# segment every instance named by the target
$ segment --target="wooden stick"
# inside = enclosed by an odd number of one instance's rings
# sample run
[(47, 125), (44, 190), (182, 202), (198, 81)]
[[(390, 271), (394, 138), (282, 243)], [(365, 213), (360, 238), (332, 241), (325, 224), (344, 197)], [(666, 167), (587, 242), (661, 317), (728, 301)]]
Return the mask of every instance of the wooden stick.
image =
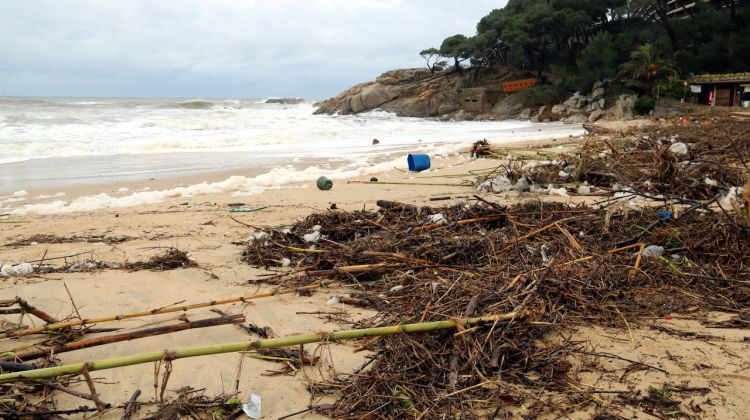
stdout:
[(132, 415), (133, 415), (137, 408), (137, 404), (136, 400), (137, 400), (141, 393), (141, 389), (136, 389), (136, 390), (125, 405), (124, 414), (121, 420), (130, 420)]
[(259, 349), (286, 347), (319, 342), (338, 341), (378, 336), (419, 333), (492, 323), (503, 322), (519, 317), (517, 311), (505, 314), (466, 319), (457, 319), (362, 329), (347, 330), (330, 332), (319, 332), (276, 338), (220, 344), (171, 350), (165, 350), (111, 358), (85, 363), (76, 363), (54, 367), (44, 368), (27, 371), (0, 374), (0, 383), (24, 379), (40, 379), (81, 373), (85, 367), (90, 371), (103, 370), (158, 361), (236, 352)]
[(42, 320), (48, 323), (55, 323), (59, 321), (45, 312), (38, 309), (31, 305), (26, 301), (20, 297), (16, 297), (15, 302), (20, 306), (22, 310), (33, 315)]
[(318, 276), (333, 275), (343, 273), (356, 274), (386, 268), (393, 268), (402, 266), (402, 264), (396, 263), (379, 263), (377, 264), (369, 264), (339, 267), (328, 270), (311, 270), (306, 272), (307, 275), (311, 277)]
[(364, 251), (361, 255), (368, 256), (379, 257), (390, 258), (402, 261), (416, 264), (421, 265), (426, 265), (431, 266), (435, 264), (430, 261), (406, 256), (402, 254), (385, 252), (373, 251)]
[(564, 222), (571, 220), (576, 218), (574, 217), (569, 217), (557, 221), (547, 225), (541, 228), (539, 228), (527, 234), (509, 241), (509, 244), (505, 246), (502, 250), (506, 250), (511, 246), (517, 243), (525, 240), (530, 238), (551, 228), (553, 228)]
[(202, 320), (146, 329), (125, 333), (67, 343), (57, 346), (39, 347), (1, 357), (0, 361), (27, 360), (46, 356), (50, 354), (56, 354), (66, 352), (97, 346), (147, 337), (182, 331), (189, 329), (202, 328), (230, 324), (239, 324), (245, 321), (244, 315), (240, 314), (207, 319)]
[[(475, 223), (482, 223), (500, 220), (505, 215), (497, 215), (495, 216), (483, 217), (479, 218), (467, 219), (457, 221), (455, 224), (460, 225), (470, 224)], [(417, 233), (432, 230), (444, 226), (450, 226), (447, 224), (431, 224), (413, 228), (410, 232)]]
[(106, 409), (107, 405), (99, 399), (94, 383), (89, 373), (88, 367), (85, 364), (82, 368), (81, 373), (83, 374), (87, 384), (90, 390), (92, 399), (96, 406), (98, 411), (103, 411)]
[(176, 307), (159, 308), (146, 311), (142, 311), (125, 314), (88, 319), (77, 320), (55, 323), (40, 327), (14, 331), (0, 334), (0, 338), (13, 337), (17, 337), (48, 332), (70, 327), (128, 319), (155, 315), (176, 312), (186, 311), (201, 308), (239, 302), (246, 302), (252, 300), (279, 295), (288, 294), (317, 289), (323, 286), (323, 284), (317, 284), (300, 288), (290, 289), (244, 296), (230, 298)]

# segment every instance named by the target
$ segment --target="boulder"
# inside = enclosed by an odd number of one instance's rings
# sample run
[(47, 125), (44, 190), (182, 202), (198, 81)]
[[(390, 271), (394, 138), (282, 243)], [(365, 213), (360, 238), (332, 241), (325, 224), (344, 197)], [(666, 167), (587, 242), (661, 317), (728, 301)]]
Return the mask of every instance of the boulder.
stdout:
[(451, 113), (459, 109), (459, 106), (457, 102), (453, 101), (448, 101), (450, 102), (444, 102), (440, 104), (437, 110), (437, 114), (443, 116), (447, 114)]
[(619, 96), (615, 104), (610, 108), (609, 117), (615, 120), (628, 120), (633, 119), (633, 109), (636, 100), (636, 96), (632, 94), (624, 94)]
[(467, 112), (463, 110), (459, 110), (449, 115), (449, 119), (453, 121), (462, 121), (466, 120), (469, 116)]
[(588, 117), (584, 114), (575, 114), (565, 118), (562, 120), (564, 123), (575, 124), (582, 124), (588, 121)]
[(601, 98), (598, 100), (599, 108), (602, 109), (606, 109), (606, 102), (605, 98)]
[(553, 114), (562, 115), (565, 113), (565, 108), (566, 108), (564, 104), (556, 104), (558, 105), (554, 105), (551, 109), (551, 113)]
[(588, 122), (592, 123), (597, 121), (603, 117), (606, 113), (605, 111), (601, 110), (594, 110), (588, 117)]
[(357, 113), (364, 111), (366, 108), (362, 100), (362, 94), (358, 94), (351, 97), (349, 106), (352, 111), (352, 112)]
[(604, 81), (600, 80), (593, 83), (592, 91), (594, 91), (600, 88), (603, 88), (604, 86)]
[(523, 109), (523, 105), (518, 101), (514, 95), (508, 95), (500, 101), (496, 103), (493, 107), (491, 111), (492, 114), (502, 118), (512, 118), (517, 116)]
[(547, 109), (547, 107), (542, 105), (531, 119), (532, 122), (542, 122), (544, 118), (543, 115)]
[(428, 70), (424, 68), (412, 68), (410, 69), (398, 69), (385, 72), (376, 78), (376, 82), (382, 85), (397, 85), (418, 82), (434, 75)]
[(597, 88), (596, 88), (592, 91), (591, 98), (596, 101), (597, 100), (604, 97), (605, 93), (606, 93), (604, 88), (603, 87), (599, 87)]
[(362, 105), (366, 110), (374, 109), (386, 102), (390, 101), (399, 96), (400, 92), (400, 88), (397, 86), (390, 86), (382, 85), (378, 83), (365, 88), (360, 94)]
[(532, 110), (529, 108), (525, 108), (527, 109), (524, 109), (516, 116), (520, 119), (530, 119), (531, 117)]

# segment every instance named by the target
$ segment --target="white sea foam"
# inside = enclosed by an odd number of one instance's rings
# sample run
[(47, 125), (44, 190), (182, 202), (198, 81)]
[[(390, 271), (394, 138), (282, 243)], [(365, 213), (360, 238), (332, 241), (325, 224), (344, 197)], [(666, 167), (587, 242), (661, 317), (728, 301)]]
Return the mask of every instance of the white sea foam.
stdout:
[[(167, 173), (187, 173), (198, 170), (227, 169), (250, 170), (254, 173), (266, 172), (254, 177), (237, 176), (218, 183), (204, 183), (165, 190), (118, 191), (116, 195), (102, 194), (36, 204), (20, 203), (26, 196), (8, 196), (0, 206), (2, 212), (41, 213), (89, 211), (101, 208), (119, 208), (164, 201), (169, 198), (228, 192), (237, 196), (257, 194), (261, 189), (311, 181), (323, 174), (334, 180), (372, 174), (404, 166), (403, 155), (418, 151), (436, 156), (456, 152), (468, 142), (486, 138), (494, 143), (582, 134), (582, 127), (557, 124), (534, 124), (523, 121), (484, 122), (442, 122), (431, 119), (403, 118), (378, 110), (356, 115), (336, 116), (314, 116), (312, 104), (266, 104), (257, 100), (211, 99), (170, 100), (166, 99), (26, 99), (0, 98), (0, 141), (5, 151), (0, 164), (6, 183), (21, 188), (58, 188), (66, 182), (86, 185), (87, 180), (149, 179)], [(48, 193), (37, 196), (39, 200), (51, 198)], [(381, 144), (371, 145), (375, 137)]]
[[(149, 204), (159, 203), (171, 198), (186, 198), (211, 194), (231, 193), (232, 196), (247, 196), (259, 194), (268, 188), (282, 188), (290, 184), (313, 181), (323, 175), (334, 180), (365, 176), (384, 172), (405, 166), (405, 159), (400, 157), (395, 159), (373, 164), (364, 159), (334, 170), (313, 166), (298, 170), (291, 167), (275, 168), (265, 173), (252, 177), (232, 176), (222, 181), (210, 183), (206, 182), (157, 191), (143, 190), (125, 196), (115, 197), (105, 193), (80, 197), (69, 201), (57, 200), (48, 203), (28, 204), (12, 209), (10, 213), (20, 215), (32, 213), (46, 214), (84, 212), (107, 208), (123, 208)], [(468, 142), (434, 147), (426, 147), (425, 151), (429, 150), (433, 158), (437, 160), (454, 153), (458, 150), (468, 147)]]

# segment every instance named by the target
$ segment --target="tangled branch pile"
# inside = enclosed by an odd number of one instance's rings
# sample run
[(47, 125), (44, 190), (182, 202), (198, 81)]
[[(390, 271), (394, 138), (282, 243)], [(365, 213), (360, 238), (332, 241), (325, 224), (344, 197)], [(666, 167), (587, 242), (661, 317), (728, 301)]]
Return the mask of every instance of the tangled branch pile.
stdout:
[(648, 194), (699, 200), (711, 199), (716, 196), (736, 193), (737, 188), (745, 185), (750, 159), (750, 120), (727, 117), (707, 119), (686, 117), (672, 120), (661, 125), (650, 127), (643, 131), (618, 134), (610, 131), (611, 138), (604, 139), (597, 137), (585, 143), (577, 153), (566, 155), (551, 163), (542, 165), (529, 165), (527, 174), (534, 182), (544, 185), (551, 183), (585, 182), (604, 189), (629, 189)]
[(380, 211), (332, 212), (311, 215), (287, 231), (269, 230), (256, 235), (243, 254), (248, 263), (260, 266), (294, 266), (305, 275), (281, 278), (277, 282), (307, 284), (321, 276), (334, 277), (352, 284), (354, 292), (344, 297), (377, 310), (377, 315), (360, 323), (365, 327), (517, 312), (515, 319), (459, 332), (383, 338), (361, 344), (377, 353), (364, 373), (340, 377), (329, 383), (310, 385), (312, 393), (339, 391), (340, 399), (326, 414), (336, 417), (376, 412), (384, 418), (453, 415), (459, 413), (470, 416), (491, 414), (497, 407), (533, 400), (531, 411), (538, 413), (553, 406), (539, 396), (568, 399), (577, 404), (594, 401), (577, 392), (586, 387), (578, 382), (570, 358), (578, 348), (576, 344), (551, 338), (555, 331), (582, 324), (621, 326), (624, 318), (636, 323), (638, 319), (701, 308), (739, 313), (750, 304), (750, 244), (747, 230), (722, 214), (694, 205), (677, 217), (666, 218), (654, 208), (626, 212), (541, 202), (503, 207), (483, 201), (474, 205), (428, 208), (380, 202)]

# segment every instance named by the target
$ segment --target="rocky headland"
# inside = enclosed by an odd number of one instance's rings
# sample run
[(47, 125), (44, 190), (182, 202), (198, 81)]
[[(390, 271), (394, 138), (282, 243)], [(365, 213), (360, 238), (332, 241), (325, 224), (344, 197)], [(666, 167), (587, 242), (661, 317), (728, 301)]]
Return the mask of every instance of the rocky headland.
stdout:
[[(426, 69), (402, 69), (387, 71), (373, 81), (355, 85), (336, 96), (318, 103), (316, 114), (355, 114), (375, 109), (380, 109), (407, 117), (432, 117), (447, 121), (480, 120), (529, 119), (536, 122), (562, 121), (569, 123), (593, 122), (601, 119), (616, 120), (633, 119), (632, 109), (637, 96), (629, 93), (617, 93), (610, 89), (610, 82), (606, 80), (596, 82), (589, 94), (577, 93), (562, 101), (555, 100), (542, 103), (527, 91), (508, 93), (502, 92), (502, 83), (532, 77), (527, 73), (504, 68), (478, 75), (474, 72), (466, 71), (462, 74), (451, 71), (433, 73)], [(479, 109), (463, 103), (462, 98), (469, 89), (478, 92), (488, 92), (485, 105)], [(539, 86), (531, 89), (539, 89), (544, 86)]]

